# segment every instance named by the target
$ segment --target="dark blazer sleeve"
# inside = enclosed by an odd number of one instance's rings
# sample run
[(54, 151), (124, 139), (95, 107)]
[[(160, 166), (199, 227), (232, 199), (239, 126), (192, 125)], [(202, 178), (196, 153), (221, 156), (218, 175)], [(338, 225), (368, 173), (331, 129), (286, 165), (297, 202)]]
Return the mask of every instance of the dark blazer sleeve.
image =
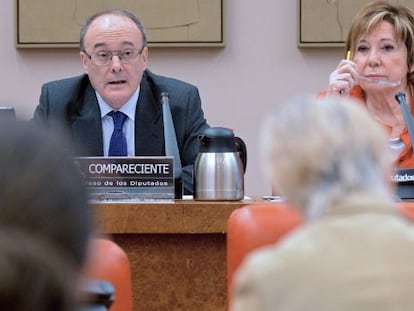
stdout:
[(76, 154), (80, 156), (99, 156), (103, 155), (102, 139), (102, 128), (99, 108), (95, 94), (86, 74), (81, 76), (49, 82), (42, 86), (38, 106), (36, 107), (32, 121), (35, 125), (63, 132), (72, 140)]
[(43, 85), (42, 85), (39, 103), (35, 109), (33, 118), (33, 122), (37, 125), (49, 128), (54, 121), (57, 124), (65, 121), (65, 115), (64, 113), (65, 109), (65, 105), (61, 104), (53, 104), (51, 98), (56, 100), (56, 99), (61, 97), (53, 97), (53, 83), (48, 83)]
[(77, 114), (79, 115), (85, 103), (84, 99), (87, 88), (91, 88), (87, 75), (81, 75), (81, 76), (58, 80), (46, 83), (41, 88), (41, 92), (38, 105), (35, 110), (33, 120), (36, 124), (43, 126), (51, 127), (57, 124), (70, 124), (74, 116)]
[[(189, 193), (193, 193), (193, 168), (195, 160), (199, 150), (199, 142), (198, 137), (208, 126), (201, 105), (201, 100), (199, 94), (198, 89), (194, 87), (189, 89), (187, 100), (185, 118), (183, 121), (184, 127), (184, 133), (182, 139), (181, 159), (183, 166), (183, 178), (184, 184), (191, 184), (191, 189), (187, 189)], [(176, 123), (181, 122), (177, 120)]]
[[(209, 127), (203, 113), (199, 92), (197, 87), (188, 83), (176, 79), (159, 76), (154, 74), (147, 70), (144, 75), (143, 80), (142, 88), (147, 82), (152, 93), (153, 101), (157, 107), (159, 118), (156, 118), (160, 127), (162, 127), (162, 121), (159, 96), (163, 92), (168, 92), (170, 99), (170, 105), (175, 129), (177, 138), (177, 142), (180, 153), (181, 160), (183, 168), (183, 178), (185, 194), (193, 194), (193, 166), (199, 150), (199, 143), (198, 136), (203, 133), (205, 129)], [(164, 140), (162, 129), (159, 130), (162, 132), (162, 143)]]

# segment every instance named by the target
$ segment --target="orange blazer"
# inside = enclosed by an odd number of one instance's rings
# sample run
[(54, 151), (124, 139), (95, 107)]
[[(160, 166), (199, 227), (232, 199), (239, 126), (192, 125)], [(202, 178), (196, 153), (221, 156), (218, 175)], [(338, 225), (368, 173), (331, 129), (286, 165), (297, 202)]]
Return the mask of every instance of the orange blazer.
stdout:
[[(405, 148), (400, 154), (396, 164), (397, 168), (414, 168), (414, 154), (412, 150), (412, 144), (409, 135), (407, 126), (403, 131), (400, 137), (405, 144)], [(349, 96), (355, 99), (359, 102), (365, 107), (365, 94), (363, 90), (359, 86), (355, 86), (355, 87), (351, 89)], [(411, 115), (414, 115), (414, 99), (413, 98), (410, 106), (411, 108)], [(323, 97), (327, 95), (326, 91), (318, 93), (317, 97)], [(389, 131), (390, 129), (386, 126), (384, 126), (385, 130)]]

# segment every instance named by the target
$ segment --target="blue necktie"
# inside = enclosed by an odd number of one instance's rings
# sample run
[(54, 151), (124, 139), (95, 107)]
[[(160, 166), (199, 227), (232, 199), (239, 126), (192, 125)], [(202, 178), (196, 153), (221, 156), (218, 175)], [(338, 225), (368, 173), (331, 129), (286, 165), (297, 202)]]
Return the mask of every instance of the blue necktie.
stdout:
[(123, 131), (123, 125), (127, 117), (128, 116), (119, 111), (113, 111), (107, 114), (113, 118), (114, 126), (114, 130), (111, 137), (109, 148), (108, 156), (127, 156), (127, 144), (126, 137)]

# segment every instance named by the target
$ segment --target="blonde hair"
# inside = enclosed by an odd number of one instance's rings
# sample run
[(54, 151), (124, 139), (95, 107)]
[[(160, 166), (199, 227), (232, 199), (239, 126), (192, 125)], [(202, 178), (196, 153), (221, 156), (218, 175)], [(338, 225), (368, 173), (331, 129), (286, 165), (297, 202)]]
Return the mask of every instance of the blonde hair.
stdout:
[(265, 122), (262, 129), (261, 152), (266, 169), (270, 176), (275, 187), (298, 207), (312, 215), (318, 215), (325, 209), (348, 194), (356, 192), (364, 192), (384, 197), (391, 197), (390, 177), (391, 159), (386, 136), (384, 132), (365, 110), (352, 100), (338, 97), (317, 98), (310, 96), (297, 98), (279, 107)]

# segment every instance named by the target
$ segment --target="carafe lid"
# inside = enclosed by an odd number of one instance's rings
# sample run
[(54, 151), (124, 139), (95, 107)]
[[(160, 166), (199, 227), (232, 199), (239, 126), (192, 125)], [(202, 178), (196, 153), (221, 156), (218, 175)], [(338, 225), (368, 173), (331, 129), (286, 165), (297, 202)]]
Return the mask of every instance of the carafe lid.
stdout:
[(234, 133), (231, 129), (220, 127), (212, 127), (205, 130), (203, 134), (198, 136), (200, 143), (200, 152), (212, 153), (215, 152), (236, 152), (235, 139)]

